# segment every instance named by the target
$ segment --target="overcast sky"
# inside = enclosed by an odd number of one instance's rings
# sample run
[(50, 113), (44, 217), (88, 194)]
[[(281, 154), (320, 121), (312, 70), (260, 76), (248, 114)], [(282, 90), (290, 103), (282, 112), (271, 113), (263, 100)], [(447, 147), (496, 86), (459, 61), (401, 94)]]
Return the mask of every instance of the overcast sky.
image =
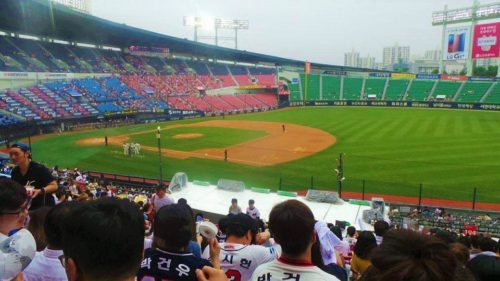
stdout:
[[(375, 56), (378, 62), (382, 60), (382, 48), (397, 43), (402, 46), (410, 46), (411, 55), (423, 55), (425, 50), (440, 49), (441, 28), (431, 26), (431, 16), (433, 11), (442, 10), (447, 3), (450, 9), (471, 6), (474, 0), (250, 0), (92, 0), (92, 13), (97, 16), (117, 22), (169, 35), (193, 40), (193, 30), (183, 26), (183, 16), (203, 16), (221, 18), (250, 20), (250, 29), (239, 32), (239, 49), (247, 50), (289, 58), (318, 62), (343, 65), (345, 52), (349, 52), (353, 48), (364, 56)], [(200, 31), (200, 35), (213, 35), (213, 30)], [(482, 4), (497, 2), (499, 0), (482, 0)], [(223, 42), (223, 46), (234, 47), (233, 42)]]

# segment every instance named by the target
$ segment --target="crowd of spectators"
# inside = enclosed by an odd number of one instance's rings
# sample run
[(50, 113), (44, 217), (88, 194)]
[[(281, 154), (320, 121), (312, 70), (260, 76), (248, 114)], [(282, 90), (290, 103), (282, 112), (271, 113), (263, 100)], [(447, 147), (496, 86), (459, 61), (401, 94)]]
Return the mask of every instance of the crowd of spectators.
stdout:
[[(215, 223), (217, 234), (210, 238), (198, 229), (207, 222), (202, 213), (195, 213), (184, 198), (175, 199), (164, 187), (156, 189), (118, 186), (107, 182), (91, 181), (79, 169), (60, 169), (54, 166), (49, 172), (59, 188), (52, 194), (55, 205), (43, 204), (33, 208), (32, 196), (25, 187), (7, 179), (0, 179), (0, 244), (17, 239), (17, 244), (1, 252), (0, 272), (2, 280), (251, 280), (259, 281), (276, 280), (500, 280), (499, 243), (487, 235), (465, 236), (448, 230), (423, 228), (418, 230), (396, 229), (385, 221), (374, 222), (374, 231), (358, 231), (352, 225), (345, 229), (327, 222), (316, 221), (309, 207), (297, 200), (289, 200), (274, 206), (267, 221), (261, 219), (257, 201), (250, 200), (247, 207), (240, 207), (236, 197), (229, 203), (228, 214)], [(13, 269), (11, 264), (20, 265)]]

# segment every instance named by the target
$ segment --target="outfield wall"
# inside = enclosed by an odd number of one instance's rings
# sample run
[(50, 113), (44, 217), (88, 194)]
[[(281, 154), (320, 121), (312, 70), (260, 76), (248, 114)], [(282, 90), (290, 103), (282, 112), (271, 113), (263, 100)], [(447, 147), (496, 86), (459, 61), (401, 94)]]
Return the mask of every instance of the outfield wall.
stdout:
[(362, 101), (346, 100), (344, 101), (291, 101), (280, 104), (280, 107), (318, 106), (365, 106), (388, 107), (395, 107), (426, 108), (457, 109), (485, 110), (500, 111), (500, 104), (472, 103), (447, 102), (423, 101)]

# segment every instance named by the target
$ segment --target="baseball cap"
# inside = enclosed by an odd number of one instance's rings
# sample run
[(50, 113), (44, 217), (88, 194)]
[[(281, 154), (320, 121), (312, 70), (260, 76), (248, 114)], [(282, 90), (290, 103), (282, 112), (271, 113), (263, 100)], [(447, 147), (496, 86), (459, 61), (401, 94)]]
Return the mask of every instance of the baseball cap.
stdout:
[(251, 200), (250, 198), (249, 203), (251, 205), (255, 204), (255, 202), (252, 198)]
[(23, 151), (25, 152), (29, 152), (31, 150), (29, 145), (22, 143), (18, 143), (20, 142), (13, 144), (12, 143), (11, 148), (19, 148)]
[(36, 252), (36, 243), (31, 233), (27, 229), (22, 229), (9, 237), (6, 236), (0, 237), (0, 280), (12, 280), (15, 276), (26, 268), (32, 260)]

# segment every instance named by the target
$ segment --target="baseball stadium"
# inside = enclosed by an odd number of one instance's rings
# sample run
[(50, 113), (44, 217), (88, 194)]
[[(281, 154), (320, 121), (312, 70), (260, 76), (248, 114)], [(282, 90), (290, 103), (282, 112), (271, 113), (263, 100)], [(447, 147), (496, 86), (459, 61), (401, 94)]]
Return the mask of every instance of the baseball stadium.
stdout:
[[(500, 85), (497, 77), (479, 77), (470, 73), (454, 74), (434, 73), (418, 74), (400, 71), (344, 66), (284, 58), (276, 54), (266, 54), (213, 45), (158, 33), (111, 21), (47, 0), (5, 0), (0, 2), (0, 137), (2, 145), (0, 157), (8, 162), (9, 145), (19, 142), (29, 144), (33, 160), (52, 168), (84, 171), (91, 181), (102, 181), (148, 187), (169, 186), (175, 198), (186, 197), (194, 209), (222, 214), (231, 198), (257, 198), (263, 213), (268, 214), (275, 203), (294, 197), (309, 203), (316, 216), (360, 224), (361, 211), (372, 210), (374, 205), (447, 208), (469, 213), (477, 211), (491, 213), (500, 212)], [(220, 22), (220, 28), (245, 29), (248, 22)], [(483, 224), (479, 230), (500, 233), (500, 226)], [(500, 13), (498, 9), (484, 19), (498, 19)], [(474, 24), (483, 18), (473, 17)]]

